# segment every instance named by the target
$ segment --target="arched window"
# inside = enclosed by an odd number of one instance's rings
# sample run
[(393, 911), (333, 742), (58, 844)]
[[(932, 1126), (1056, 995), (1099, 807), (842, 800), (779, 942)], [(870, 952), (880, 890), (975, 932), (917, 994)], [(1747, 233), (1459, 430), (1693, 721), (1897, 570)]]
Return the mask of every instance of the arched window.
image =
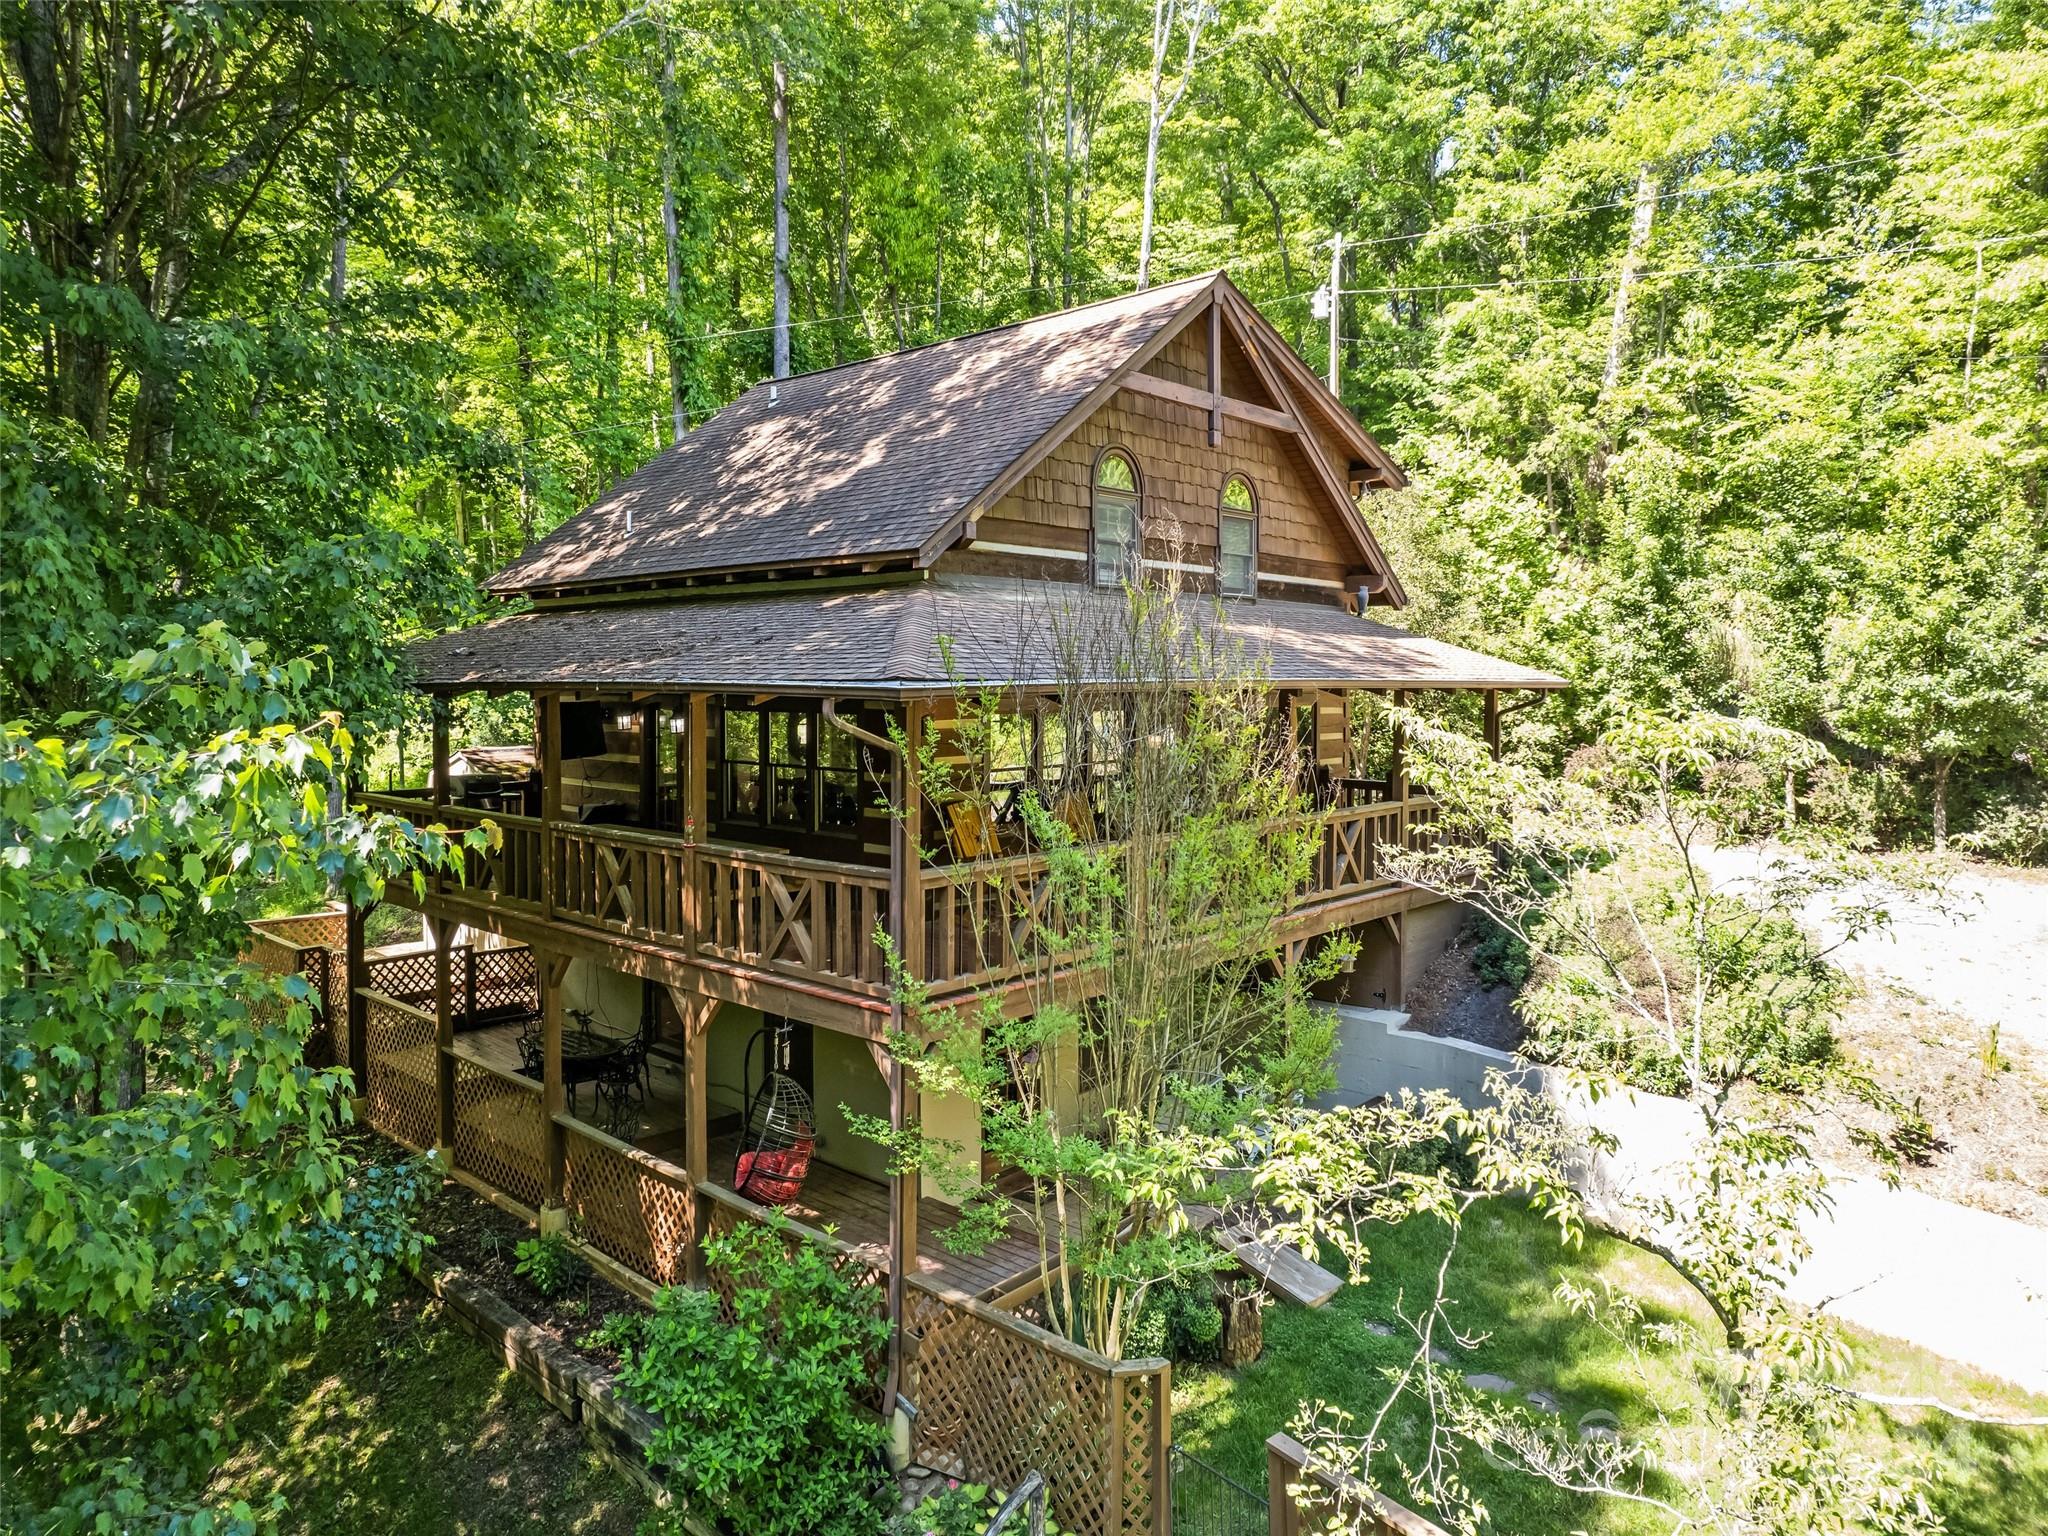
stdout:
[(1218, 531), (1218, 591), (1227, 596), (1254, 596), (1256, 592), (1256, 498), (1249, 480), (1241, 474), (1232, 474), (1225, 481), (1220, 497)]
[(1141, 498), (1136, 466), (1128, 454), (1116, 448), (1102, 453), (1095, 469), (1092, 508), (1092, 568), (1095, 584), (1112, 586), (1135, 574), (1134, 562), (1141, 524), (1140, 512)]

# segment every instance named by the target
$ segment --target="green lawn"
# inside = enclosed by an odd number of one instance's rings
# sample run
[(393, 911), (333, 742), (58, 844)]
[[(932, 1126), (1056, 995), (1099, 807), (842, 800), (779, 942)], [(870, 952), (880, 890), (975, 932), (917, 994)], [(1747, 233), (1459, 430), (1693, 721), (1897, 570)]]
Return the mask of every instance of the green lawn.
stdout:
[(282, 1493), (290, 1505), (280, 1530), (312, 1536), (359, 1532), (390, 1536), (488, 1536), (517, 1531), (629, 1536), (652, 1509), (644, 1493), (597, 1458), (574, 1429), (407, 1282), (399, 1281), (394, 1295), (373, 1313), (339, 1314), (328, 1335), (293, 1367), (277, 1391), (245, 1407), (236, 1421), (241, 1444), (216, 1486), (220, 1497), (258, 1500)]
[[(1554, 1230), (1515, 1204), (1500, 1201), (1474, 1212), (1454, 1262), (1450, 1292), (1462, 1299), (1461, 1331), (1486, 1335), (1469, 1353), (1452, 1349), (1461, 1371), (1488, 1371), (1557, 1397), (1567, 1424), (1594, 1410), (1614, 1415), (1627, 1435), (1653, 1429), (1647, 1398), (1680, 1405), (1699, 1401), (1698, 1384), (1658, 1361), (1646, 1388), (1613, 1340), (1557, 1303), (1553, 1290), (1568, 1264), (1582, 1280), (1602, 1275), (1650, 1302), (1654, 1315), (1705, 1320), (1705, 1311), (1664, 1262), (1614, 1238), (1590, 1233), (1582, 1251), (1563, 1251)], [(1445, 1231), (1436, 1221), (1413, 1221), (1377, 1234), (1369, 1283), (1344, 1289), (1319, 1312), (1277, 1304), (1264, 1314), (1266, 1350), (1256, 1363), (1238, 1372), (1188, 1366), (1175, 1371), (1175, 1441), (1251, 1487), (1264, 1488), (1264, 1438), (1287, 1425), (1301, 1401), (1318, 1398), (1359, 1411), (1378, 1404), (1387, 1384), (1379, 1372), (1411, 1357), (1415, 1340), (1396, 1316), (1432, 1291)], [(1922, 1464), (1934, 1477), (1934, 1496), (1954, 1533), (2048, 1532), (2048, 1431), (1967, 1426), (1937, 1415), (1899, 1417), (1869, 1410), (1858, 1427), (1865, 1449)], [(1543, 1489), (1468, 1454), (1462, 1471), (1493, 1511), (1495, 1529), (1518, 1536), (1557, 1532), (1633, 1533), (1665, 1530), (1669, 1522), (1647, 1508)], [(1858, 1386), (1891, 1393), (1929, 1395), (1988, 1413), (2042, 1414), (2048, 1404), (1908, 1346), (1857, 1335)], [(1374, 1322), (1395, 1326), (1393, 1337), (1372, 1332)], [(1674, 1461), (1688, 1454), (1683, 1445), (1667, 1445)]]

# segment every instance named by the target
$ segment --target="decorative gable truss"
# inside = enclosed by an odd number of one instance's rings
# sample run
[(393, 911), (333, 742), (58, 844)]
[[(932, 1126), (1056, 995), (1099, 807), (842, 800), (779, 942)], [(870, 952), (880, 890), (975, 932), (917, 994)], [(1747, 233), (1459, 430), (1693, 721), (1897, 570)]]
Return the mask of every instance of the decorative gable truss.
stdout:
[(1348, 603), (1360, 591), (1369, 602), (1400, 607), (1406, 596), (1356, 502), (1360, 494), (1405, 484), (1398, 467), (1331, 397), (1264, 318), (1219, 274), (1191, 294), (1181, 315), (1139, 348), (966, 504), (961, 513), (927, 543), (918, 563), (965, 571), (1086, 579), (1092, 491), (1099, 459), (1112, 448), (1128, 453), (1140, 470), (1148, 565), (1176, 569), (1197, 588), (1211, 583), (1219, 567), (1219, 502), (1226, 482), (1241, 476), (1256, 495), (1257, 589), (1266, 596)]

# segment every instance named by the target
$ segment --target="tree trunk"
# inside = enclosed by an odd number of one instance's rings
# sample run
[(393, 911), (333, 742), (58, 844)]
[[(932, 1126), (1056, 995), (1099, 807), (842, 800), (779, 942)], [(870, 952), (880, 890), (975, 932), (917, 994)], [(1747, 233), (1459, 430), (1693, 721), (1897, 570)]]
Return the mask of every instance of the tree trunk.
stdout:
[(774, 171), (773, 256), (773, 378), (782, 379), (790, 376), (790, 316), (788, 200), (789, 176), (788, 113), (786, 64), (779, 58), (773, 62), (770, 109), (773, 126)]
[(1063, 8), (1063, 123), (1061, 283), (1063, 306), (1074, 304), (1073, 283), (1074, 221), (1074, 169), (1077, 127), (1073, 83), (1074, 2), (1070, 0)]
[(662, 173), (663, 179), (662, 218), (665, 250), (668, 315), (666, 327), (672, 442), (678, 442), (688, 429), (681, 330), (684, 323), (675, 182), (677, 173), (673, 122), (675, 69), (672, 43), (664, 33), (664, 54), (662, 78), (663, 116)]
[(1933, 764), (1932, 801), (1931, 807), (1934, 851), (1946, 852), (1948, 841), (1948, 812), (1947, 793), (1948, 781), (1953, 762), (1952, 758), (1937, 758)]
[(1618, 383), (1625, 355), (1630, 310), (1637, 271), (1651, 234), (1658, 195), (1658, 182), (1650, 167), (1644, 166), (1639, 172), (1628, 246), (1619, 271), (1610, 323), (1610, 337), (1601, 391), (1603, 396), (1611, 393)]
[(1136, 283), (1137, 290), (1143, 291), (1149, 286), (1149, 273), (1154, 229), (1158, 152), (1162, 123), (1159, 113), (1158, 93), (1160, 86), (1160, 73), (1156, 67), (1151, 78), (1151, 103), (1144, 174), (1140, 247)]

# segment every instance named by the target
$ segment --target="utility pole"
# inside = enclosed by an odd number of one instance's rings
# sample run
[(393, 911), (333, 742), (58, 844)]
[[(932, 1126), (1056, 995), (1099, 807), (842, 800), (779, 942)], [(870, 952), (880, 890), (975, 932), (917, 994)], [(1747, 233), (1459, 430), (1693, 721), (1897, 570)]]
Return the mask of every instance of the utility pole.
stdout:
[(1340, 347), (1341, 275), (1343, 239), (1340, 229), (1333, 237), (1329, 289), (1329, 339), (1328, 386), (1332, 396), (1341, 399), (1339, 369)]

